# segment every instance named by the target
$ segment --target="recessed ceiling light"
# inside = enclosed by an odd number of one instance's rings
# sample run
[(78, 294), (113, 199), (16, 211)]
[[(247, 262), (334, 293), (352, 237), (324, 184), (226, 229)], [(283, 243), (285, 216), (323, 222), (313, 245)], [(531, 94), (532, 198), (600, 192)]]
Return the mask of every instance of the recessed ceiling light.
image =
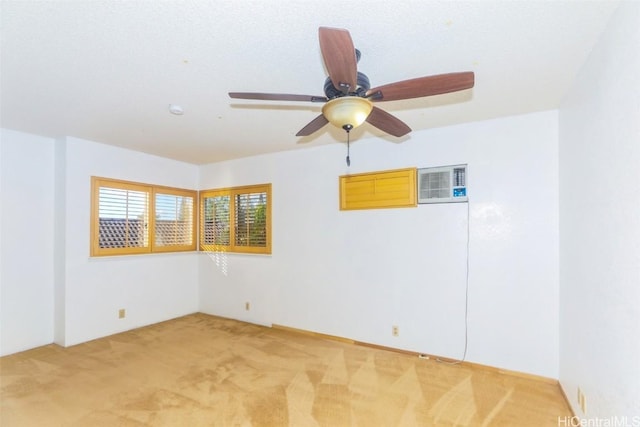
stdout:
[(183, 115), (184, 113), (184, 111), (182, 107), (178, 105), (172, 104), (170, 104), (169, 107), (169, 112), (175, 115)]

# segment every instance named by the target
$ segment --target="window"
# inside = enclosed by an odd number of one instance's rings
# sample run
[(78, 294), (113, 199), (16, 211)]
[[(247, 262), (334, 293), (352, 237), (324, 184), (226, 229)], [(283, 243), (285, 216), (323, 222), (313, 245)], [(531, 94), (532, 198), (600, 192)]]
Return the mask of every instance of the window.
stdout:
[(188, 251), (196, 249), (195, 220), (197, 191), (187, 190), (92, 177), (91, 251), (91, 256), (134, 254), (155, 252)]
[(196, 191), (161, 188), (154, 189), (155, 213), (154, 217), (155, 221), (154, 227), (155, 233), (153, 241), (153, 251), (159, 252), (164, 251), (187, 251), (196, 249), (195, 226), (195, 213)]
[(200, 226), (200, 245), (202, 250), (271, 254), (271, 184), (201, 191), (200, 196), (201, 221)]

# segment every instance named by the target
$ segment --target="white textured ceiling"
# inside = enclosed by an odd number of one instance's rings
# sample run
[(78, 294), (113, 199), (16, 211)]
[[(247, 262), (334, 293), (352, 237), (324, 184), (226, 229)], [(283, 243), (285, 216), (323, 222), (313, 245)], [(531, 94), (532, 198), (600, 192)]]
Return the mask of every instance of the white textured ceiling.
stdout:
[[(358, 68), (370, 78), (372, 87), (404, 79), (458, 71), (475, 71), (476, 88), (454, 94), (377, 104), (417, 130), (556, 108), (619, 2), (615, 1), (448, 1), (306, 0), (116, 1), (11, 1), (1, 0), (1, 127), (52, 137), (73, 136), (199, 164), (251, 155), (345, 141), (344, 132), (329, 125), (307, 138), (294, 137), (296, 132), (319, 114), (322, 104), (231, 100), (228, 91), (245, 91), (321, 95), (326, 74), (320, 53), (317, 30), (321, 25), (348, 29), (357, 48), (363, 53)], [(378, 137), (394, 141), (411, 140), (412, 133), (399, 140), (388, 136), (366, 124), (352, 132), (352, 140)], [(170, 103), (181, 105), (186, 113), (180, 117), (167, 112)]]

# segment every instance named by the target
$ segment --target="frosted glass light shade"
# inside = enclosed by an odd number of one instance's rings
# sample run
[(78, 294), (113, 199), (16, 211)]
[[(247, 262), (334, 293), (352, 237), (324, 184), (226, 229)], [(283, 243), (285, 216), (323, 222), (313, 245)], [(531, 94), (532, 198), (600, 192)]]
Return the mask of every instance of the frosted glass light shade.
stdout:
[(329, 122), (338, 127), (343, 129), (347, 126), (353, 128), (360, 126), (366, 119), (370, 113), (373, 107), (372, 103), (367, 99), (355, 96), (346, 96), (344, 97), (336, 98), (329, 101), (322, 107), (322, 113)]

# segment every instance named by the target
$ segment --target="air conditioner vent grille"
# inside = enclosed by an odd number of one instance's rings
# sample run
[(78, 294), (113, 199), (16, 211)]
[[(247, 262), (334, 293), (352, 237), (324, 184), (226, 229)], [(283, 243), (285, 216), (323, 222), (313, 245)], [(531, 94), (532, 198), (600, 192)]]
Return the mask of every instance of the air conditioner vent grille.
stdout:
[(450, 185), (449, 179), (450, 175), (448, 172), (434, 172), (421, 175), (420, 178), (420, 199), (446, 198), (449, 197)]

